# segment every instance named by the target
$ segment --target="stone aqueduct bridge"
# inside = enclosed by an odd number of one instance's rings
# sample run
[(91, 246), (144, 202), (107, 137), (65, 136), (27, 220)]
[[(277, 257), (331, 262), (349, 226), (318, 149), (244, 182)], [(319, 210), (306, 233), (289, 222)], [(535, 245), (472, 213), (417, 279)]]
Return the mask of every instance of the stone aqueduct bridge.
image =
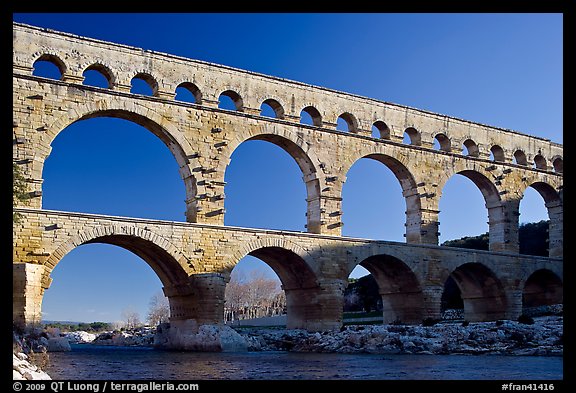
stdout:
[[(15, 209), (22, 219), (13, 225), (14, 322), (25, 325), (40, 321), (42, 297), (51, 282), (50, 273), (69, 251), (85, 243), (110, 243), (130, 250), (147, 262), (159, 276), (170, 303), (171, 323), (192, 326), (223, 323), (224, 291), (232, 269), (245, 255), (254, 255), (269, 264), (278, 274), (288, 299), (288, 326), (317, 330), (337, 328), (342, 324), (343, 291), (350, 273), (359, 263), (374, 274), (384, 303), (384, 320), (414, 323), (439, 316), (444, 282), (452, 276), (462, 292), (466, 319), (473, 321), (519, 317), (523, 306), (561, 303), (563, 274), (562, 245), (562, 146), (544, 139), (424, 111), (246, 71), (14, 23), (13, 28), (13, 157), (27, 178), (32, 199)], [(69, 124), (94, 117), (114, 117), (130, 120), (147, 128), (165, 143), (177, 160), (186, 190), (186, 223), (42, 210), (42, 171), (53, 141)], [(233, 152), (244, 140), (265, 140), (284, 149), (299, 164), (307, 190), (307, 233), (224, 227), (224, 174)], [(406, 203), (406, 243), (347, 238), (341, 236), (341, 196), (346, 172), (357, 160), (367, 157), (383, 163), (394, 173), (400, 183)], [(475, 183), (484, 196), (489, 219), (490, 252), (438, 247), (438, 206), (444, 184), (457, 173), (465, 176)], [(528, 186), (538, 190), (549, 212), (550, 257), (518, 255), (519, 202)], [(60, 81), (32, 74), (37, 60), (51, 61), (61, 72)], [(109, 82), (108, 89), (83, 85), (83, 71), (98, 70)], [(134, 77), (144, 79), (152, 89), (152, 97), (129, 93)], [(195, 95), (195, 104), (174, 100), (176, 87), (183, 86)], [(220, 95), (231, 97), (237, 107), (235, 111), (217, 108)], [(260, 116), (262, 102), (275, 110), (276, 118)], [(348, 132), (335, 130), (339, 116), (348, 123)], [(302, 111), (312, 116), (313, 125), (300, 124)], [(372, 125), (381, 132), (378, 138), (372, 137)], [(409, 135), (411, 144), (402, 143), (404, 132)]]

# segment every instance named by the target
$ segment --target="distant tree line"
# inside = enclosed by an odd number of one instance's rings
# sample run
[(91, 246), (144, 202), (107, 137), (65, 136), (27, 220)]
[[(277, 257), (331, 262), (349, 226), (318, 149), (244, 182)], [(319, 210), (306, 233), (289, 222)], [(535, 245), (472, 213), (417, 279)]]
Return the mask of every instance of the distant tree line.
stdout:
[(89, 323), (81, 322), (77, 323), (55, 322), (49, 322), (44, 324), (45, 327), (49, 327), (56, 328), (63, 332), (84, 331), (88, 332), (95, 333), (106, 331), (114, 330), (114, 327), (112, 323), (104, 322), (93, 322)]
[[(549, 221), (545, 220), (540, 221), (532, 223), (524, 223), (519, 226), (519, 250), (520, 254), (540, 256), (549, 256)], [(446, 241), (441, 246), (466, 248), (470, 249), (489, 250), (489, 236), (487, 232), (478, 236), (469, 237), (465, 237), (458, 239)]]

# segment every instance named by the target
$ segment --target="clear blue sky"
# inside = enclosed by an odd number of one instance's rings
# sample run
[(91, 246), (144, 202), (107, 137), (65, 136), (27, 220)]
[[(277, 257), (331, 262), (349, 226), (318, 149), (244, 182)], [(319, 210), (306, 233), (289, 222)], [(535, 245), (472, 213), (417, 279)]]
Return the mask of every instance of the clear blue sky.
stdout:
[[(563, 142), (563, 18), (561, 14), (14, 14), (13, 20), (81, 35), (254, 71), (453, 116)], [(174, 158), (160, 141), (144, 128), (119, 119), (92, 119), (71, 125), (55, 139), (44, 170), (44, 208), (184, 221), (184, 189)], [(135, 308), (144, 320), (150, 298), (161, 289), (161, 283), (144, 261), (117, 246), (83, 245), (69, 253), (54, 270), (52, 287), (45, 294), (43, 308), (45, 320), (118, 321), (123, 308)], [(306, 204), (302, 175), (295, 162), (280, 148), (265, 142), (252, 141), (242, 144), (234, 153), (226, 175), (226, 225), (230, 225), (304, 231)], [(349, 170), (343, 194), (343, 233), (347, 236), (403, 241), (405, 204), (398, 182), (384, 164), (362, 159)], [(487, 213), (481, 193), (469, 180), (458, 175), (448, 182), (440, 202), (441, 241), (487, 232)], [(521, 223), (548, 219), (542, 198), (530, 188), (521, 204)], [(253, 258), (245, 258), (238, 267), (245, 270), (264, 268)], [(125, 287), (127, 277), (133, 285)]]

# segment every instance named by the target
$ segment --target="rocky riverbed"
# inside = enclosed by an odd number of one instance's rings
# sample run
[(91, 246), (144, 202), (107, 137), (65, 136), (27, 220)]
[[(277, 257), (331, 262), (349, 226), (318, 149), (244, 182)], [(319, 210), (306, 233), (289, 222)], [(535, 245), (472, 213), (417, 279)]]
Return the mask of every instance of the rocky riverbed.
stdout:
[[(563, 317), (557, 315), (532, 318), (526, 323), (507, 320), (492, 322), (464, 323), (436, 323), (431, 326), (394, 324), (386, 325), (356, 325), (346, 326), (338, 331), (313, 332), (297, 329), (271, 328), (236, 328), (237, 334), (228, 328), (232, 334), (226, 335), (226, 346), (235, 350), (260, 351), (279, 351), (341, 353), (414, 354), (487, 354), (537, 356), (563, 356)], [(40, 353), (70, 350), (70, 344), (130, 346), (153, 346), (155, 341), (155, 328), (140, 328), (133, 331), (94, 333), (81, 332), (61, 333), (56, 330), (44, 332), (33, 340), (22, 340), (15, 335), (14, 355), (13, 359), (14, 379), (48, 379), (51, 378), (36, 365), (30, 362), (29, 356)], [(206, 325), (202, 329), (211, 331), (210, 326)]]
[[(343, 327), (340, 331), (310, 332), (298, 329), (289, 330), (282, 328), (236, 328), (235, 348), (244, 348), (249, 351), (277, 351), (355, 353), (442, 354), (497, 354), (520, 355), (563, 356), (563, 316), (545, 316), (534, 318), (532, 324), (507, 320), (492, 322), (462, 323), (438, 323), (431, 326), (413, 325), (353, 325)], [(154, 329), (142, 328), (131, 332), (107, 332), (96, 335), (84, 332), (69, 333), (64, 336), (72, 343), (89, 343), (101, 345), (138, 346), (154, 346)]]
[(432, 326), (394, 325), (360, 325), (343, 327), (339, 332), (321, 332), (311, 333), (304, 330), (264, 329), (247, 329), (240, 334), (248, 341), (248, 351), (284, 350), (302, 352), (372, 353), (395, 354), (493, 354), (516, 355), (563, 356), (563, 316), (536, 317), (532, 325), (509, 320), (493, 322), (467, 323), (439, 323)]

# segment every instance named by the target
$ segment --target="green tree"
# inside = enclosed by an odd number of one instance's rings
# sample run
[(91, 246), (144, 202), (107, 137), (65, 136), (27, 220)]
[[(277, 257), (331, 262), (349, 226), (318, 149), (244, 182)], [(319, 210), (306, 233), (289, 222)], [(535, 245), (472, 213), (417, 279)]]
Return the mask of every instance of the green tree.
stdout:
[[(30, 197), (28, 191), (28, 186), (25, 178), (17, 164), (13, 162), (13, 207), (15, 207), (19, 204), (27, 204)], [(15, 211), (13, 214), (13, 222), (16, 223), (21, 219), (21, 215)]]

